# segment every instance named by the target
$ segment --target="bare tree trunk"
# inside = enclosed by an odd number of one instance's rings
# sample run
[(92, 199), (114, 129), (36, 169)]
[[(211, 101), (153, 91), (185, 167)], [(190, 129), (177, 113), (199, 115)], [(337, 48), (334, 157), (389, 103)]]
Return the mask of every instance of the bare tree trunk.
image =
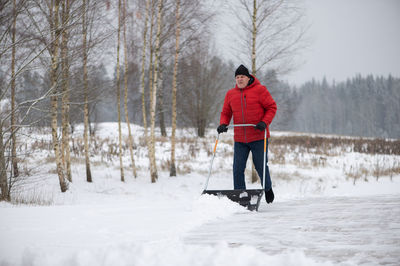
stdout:
[(252, 63), (252, 74), (255, 75), (256, 75), (256, 47), (257, 29), (257, 0), (253, 0), (253, 7), (252, 26), (252, 53), (251, 57)]
[(1, 190), (0, 201), (10, 201), (10, 197), (9, 193), (7, 177), (6, 170), (6, 166), (5, 149), (3, 141), (3, 126), (1, 122), (0, 124), (0, 188)]
[(117, 94), (118, 122), (119, 144), (119, 153), (120, 167), (121, 181), (124, 182), (124, 173), (122, 157), (122, 140), (121, 119), (121, 112), (120, 107), (121, 109), (120, 80), (120, 64), (119, 60), (120, 54), (120, 42), (121, 20), (121, 0), (119, 0), (118, 3), (118, 26), (117, 53), (117, 69), (116, 86)]
[(64, 192), (68, 189), (67, 184), (65, 180), (65, 175), (61, 157), (58, 137), (57, 130), (58, 99), (57, 92), (57, 75), (59, 63), (59, 41), (60, 33), (58, 17), (59, 13), (59, 8), (60, 0), (55, 0), (55, 6), (51, 6), (51, 18), (53, 19), (52, 28), (52, 34), (54, 38), (52, 38), (54, 41), (52, 45), (52, 53), (51, 60), (52, 58), (51, 81), (51, 87), (53, 91), (51, 96), (52, 118), (51, 126), (52, 130), (53, 150), (54, 148), (57, 170), (61, 191)]
[(69, 86), (69, 72), (68, 49), (68, 37), (67, 25), (69, 18), (69, 0), (63, 0), (62, 3), (63, 15), (62, 13), (63, 26), (62, 41), (61, 45), (62, 61), (62, 71), (63, 75), (62, 92), (62, 157), (64, 166), (66, 170), (66, 178), (72, 183), (71, 169), (70, 148), (69, 143), (70, 139), (69, 130), (69, 93), (70, 95)]
[[(252, 63), (252, 73), (255, 77), (256, 73), (256, 47), (257, 27), (257, 1), (253, 0), (253, 7), (252, 26), (252, 53), (251, 57)], [(256, 170), (255, 169), (254, 163), (252, 163), (252, 167), (251, 182), (254, 183), (258, 181), (258, 175)]]
[(149, 14), (149, 12), (150, 0), (146, 0), (146, 9), (145, 20), (143, 38), (142, 56), (141, 79), (141, 83), (142, 103), (143, 125), (144, 125), (145, 137), (147, 141), (148, 136), (147, 135), (147, 119), (146, 115), (145, 94), (145, 60), (147, 41), (146, 43), (147, 31), (147, 25)]
[(198, 122), (198, 136), (202, 138), (205, 137), (206, 120), (202, 117), (204, 116), (202, 114), (201, 117), (199, 121)]
[(159, 76), (158, 81), (159, 79), (158, 90), (158, 94), (157, 101), (158, 111), (159, 121), (161, 134), (164, 138), (165, 137), (167, 136), (165, 124), (164, 111), (164, 101), (163, 84), (162, 86), (163, 78), (163, 68), (161, 64), (162, 60), (160, 55), (159, 62), (160, 62), (159, 71)]
[(176, 121), (177, 115), (176, 106), (177, 84), (178, 61), (179, 57), (179, 50), (180, 28), (180, 15), (179, 11), (180, 5), (180, 0), (176, 0), (176, 30), (175, 34), (176, 40), (175, 50), (174, 67), (173, 73), (172, 96), (172, 122), (171, 145), (171, 161), (170, 176), (176, 176), (175, 153), (175, 144), (176, 142), (175, 138), (176, 130)]
[(150, 25), (149, 44), (150, 55), (149, 58), (148, 80), (149, 84), (149, 97), (151, 98), (153, 87), (153, 80), (154, 68), (153, 57), (154, 53), (153, 40), (154, 18), (155, 10), (154, 6), (155, 1), (153, 0), (152, 0), (151, 7), (152, 5), (151, 12)]
[(151, 182), (154, 183), (158, 178), (155, 157), (155, 136), (154, 132), (155, 126), (156, 97), (158, 81), (158, 74), (159, 70), (158, 65), (160, 50), (161, 21), (162, 11), (163, 5), (163, 1), (159, 0), (158, 4), (157, 23), (157, 29), (155, 49), (154, 73), (154, 78), (153, 89), (151, 93), (150, 104), (150, 112), (151, 128), (149, 152), (150, 168), (151, 178)]
[(11, 132), (12, 140), (11, 155), (13, 174), (14, 177), (18, 177), (19, 174), (16, 150), (17, 143), (16, 132), (16, 121), (15, 98), (16, 84), (15, 65), (16, 43), (16, 21), (17, 17), (16, 6), (16, 0), (13, 0), (13, 13), (12, 36), (12, 49), (11, 72)]
[(127, 102), (128, 96), (128, 58), (127, 53), (128, 53), (126, 37), (126, 0), (124, 0), (123, 5), (123, 31), (124, 53), (124, 104), (125, 118), (128, 129), (129, 150), (130, 152), (131, 160), (133, 175), (136, 179), (137, 176), (135, 163), (133, 149), (133, 138), (132, 136), (130, 124), (128, 112), (128, 106)]
[[(163, 82), (163, 78), (162, 51), (161, 53), (162, 47), (162, 42), (160, 41), (158, 64), (158, 73), (157, 96), (157, 105), (156, 103), (157, 112), (156, 116), (158, 116), (159, 121), (159, 125), (161, 133), (161, 136), (165, 137), (167, 136), (165, 124), (164, 111), (164, 97)], [(163, 30), (163, 23), (161, 23), (161, 27), (160, 32), (164, 31)]]
[(88, 95), (88, 81), (87, 58), (87, 29), (86, 14), (87, 16), (86, 0), (83, 0), (83, 11), (82, 15), (83, 33), (83, 48), (82, 46), (83, 54), (83, 72), (84, 94), (84, 138), (85, 158), (86, 172), (87, 182), (92, 182), (92, 178), (90, 166), (89, 147), (89, 138), (88, 134), (89, 128), (89, 118)]
[[(149, 61), (148, 78), (149, 88), (150, 108), (150, 112), (151, 112), (151, 101), (153, 89), (153, 74), (154, 70), (153, 59), (153, 51), (154, 53), (153, 44), (153, 32), (154, 24), (155, 4), (155, 0), (151, 0), (151, 8), (150, 25), (149, 42), (149, 46), (150, 54)], [(145, 130), (146, 136), (146, 142), (147, 144), (150, 163), (150, 168), (152, 167), (152, 163), (150, 153), (151, 155), (151, 140), (150, 136), (147, 135), (147, 126), (146, 126)], [(154, 183), (155, 181), (157, 179), (154, 179)], [(151, 113), (150, 113), (150, 117), (151, 117)], [(146, 124), (147, 125), (147, 121)]]

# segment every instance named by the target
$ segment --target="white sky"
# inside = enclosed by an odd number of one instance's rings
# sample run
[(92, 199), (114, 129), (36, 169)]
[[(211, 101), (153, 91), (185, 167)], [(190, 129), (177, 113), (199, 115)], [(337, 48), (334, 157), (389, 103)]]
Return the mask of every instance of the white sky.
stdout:
[[(299, 57), (302, 63), (298, 69), (286, 77), (281, 77), (292, 83), (299, 85), (313, 78), (320, 80), (325, 76), (329, 80), (342, 81), (359, 73), (363, 75), (371, 74), (378, 75), (386, 75), (390, 73), (395, 76), (400, 77), (400, 0), (304, 0), (307, 13), (307, 19), (311, 26), (309, 30), (310, 46)], [(225, 57), (233, 60), (235, 64), (239, 64), (232, 54), (231, 48), (225, 43), (234, 36), (226, 26), (226, 24), (232, 24), (232, 19), (225, 12), (217, 20), (217, 47)]]

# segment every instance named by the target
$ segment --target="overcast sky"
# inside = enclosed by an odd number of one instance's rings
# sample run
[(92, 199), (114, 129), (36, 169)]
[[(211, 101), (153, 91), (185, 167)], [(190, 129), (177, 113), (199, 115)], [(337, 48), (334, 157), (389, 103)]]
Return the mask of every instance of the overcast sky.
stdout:
[[(282, 77), (292, 83), (299, 85), (313, 78), (321, 80), (325, 75), (329, 82), (333, 80), (342, 81), (359, 73), (363, 74), (386, 75), (390, 73), (395, 76), (400, 77), (400, 0), (303, 0), (306, 8), (307, 20), (310, 24), (309, 35), (311, 43), (308, 49), (302, 52), (300, 56), (302, 63), (298, 70), (286, 77)], [(220, 16), (217, 20), (217, 48), (226, 57), (233, 59), (232, 51), (227, 51), (230, 49), (225, 42), (232, 37), (232, 32), (230, 33), (225, 24), (232, 24), (231, 18), (225, 14)]]

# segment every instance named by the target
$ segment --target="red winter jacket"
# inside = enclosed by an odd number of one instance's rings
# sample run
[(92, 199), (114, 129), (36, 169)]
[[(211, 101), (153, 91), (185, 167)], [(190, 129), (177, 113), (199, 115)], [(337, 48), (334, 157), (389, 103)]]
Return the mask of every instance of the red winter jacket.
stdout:
[[(267, 126), (267, 137), (270, 137), (269, 127), (275, 115), (277, 109), (277, 105), (265, 86), (261, 85), (258, 79), (253, 76), (254, 82), (242, 89), (240, 89), (236, 86), (228, 91), (226, 94), (223, 107), (220, 118), (220, 124), (224, 124), (229, 125), (231, 119), (233, 114), (233, 124), (256, 124), (263, 120)], [(234, 127), (234, 138), (235, 142), (242, 142), (246, 143), (264, 139), (264, 131), (261, 131), (253, 127)]]

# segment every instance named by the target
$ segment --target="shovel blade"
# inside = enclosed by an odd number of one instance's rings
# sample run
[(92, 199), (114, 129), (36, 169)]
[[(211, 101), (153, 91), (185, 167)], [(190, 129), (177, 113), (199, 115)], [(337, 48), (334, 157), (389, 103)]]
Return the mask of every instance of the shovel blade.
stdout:
[(232, 201), (237, 203), (251, 211), (258, 211), (258, 208), (262, 197), (264, 193), (265, 192), (261, 189), (248, 189), (244, 190), (204, 190), (202, 194), (206, 194), (213, 195), (220, 197), (226, 197)]

